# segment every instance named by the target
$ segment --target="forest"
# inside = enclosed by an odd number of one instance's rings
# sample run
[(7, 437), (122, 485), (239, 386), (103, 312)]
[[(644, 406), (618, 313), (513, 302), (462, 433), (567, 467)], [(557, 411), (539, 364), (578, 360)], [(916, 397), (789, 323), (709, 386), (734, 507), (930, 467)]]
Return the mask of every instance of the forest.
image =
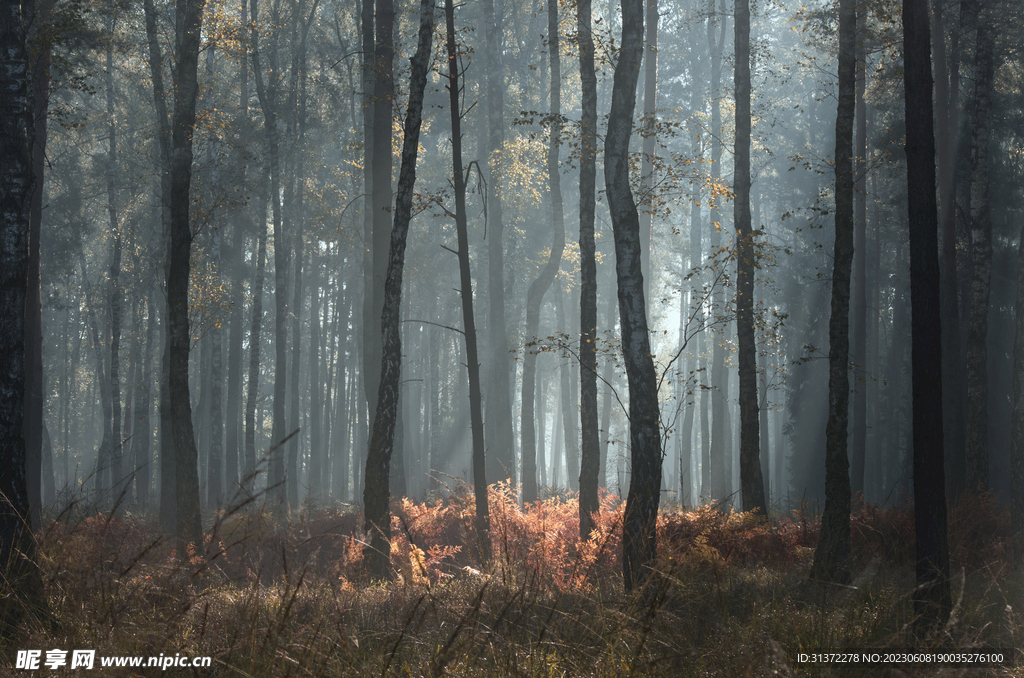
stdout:
[(1021, 0), (465, 0), (0, 0), (0, 572), (0, 676), (99, 669), (118, 675), (263, 676), (855, 676), (1024, 675), (1024, 425), (1024, 195), (1024, 45)]

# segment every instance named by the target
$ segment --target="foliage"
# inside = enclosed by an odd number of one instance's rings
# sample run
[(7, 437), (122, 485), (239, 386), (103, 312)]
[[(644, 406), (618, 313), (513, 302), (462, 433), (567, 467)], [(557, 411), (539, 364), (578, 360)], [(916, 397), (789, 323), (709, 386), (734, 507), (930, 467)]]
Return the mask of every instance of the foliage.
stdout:
[[(22, 640), (20, 647), (95, 648), (98, 655), (212, 655), (216, 675), (497, 675), (686, 676), (848, 675), (825, 666), (809, 669), (796, 663), (796, 652), (840, 650), (851, 647), (1010, 647), (1024, 630), (1015, 611), (1024, 605), (1023, 572), (1005, 556), (1006, 516), (990, 494), (976, 496), (951, 510), (951, 551), (965, 566), (954, 621), (937, 640), (910, 638), (913, 579), (912, 509), (857, 505), (853, 519), (854, 586), (827, 600), (804, 586), (819, 525), (805, 510), (769, 520), (708, 505), (692, 510), (668, 509), (659, 517), (660, 579), (653, 604), (623, 595), (619, 567), (621, 504), (617, 497), (603, 493), (596, 538), (579, 544), (575, 496), (557, 495), (520, 509), (515, 489), (503, 483), (490, 487), (494, 568), (484, 572), (468, 546), (474, 543), (471, 487), (454, 480), (449, 492), (425, 502), (396, 501), (392, 559), (397, 583), (362, 586), (360, 514), (343, 503), (282, 518), (265, 509), (208, 516), (204, 549), (179, 554), (160, 538), (153, 520), (129, 513), (89, 514), (83, 506), (73, 506), (41, 531), (39, 557), (57, 626), (37, 623)], [(1020, 675), (1008, 669), (979, 675)]]

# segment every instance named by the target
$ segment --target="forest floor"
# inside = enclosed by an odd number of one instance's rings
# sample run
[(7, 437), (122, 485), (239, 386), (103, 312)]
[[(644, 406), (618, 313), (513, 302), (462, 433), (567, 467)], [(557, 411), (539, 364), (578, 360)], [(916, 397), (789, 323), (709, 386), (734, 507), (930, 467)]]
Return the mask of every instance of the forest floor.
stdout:
[[(204, 550), (179, 553), (160, 535), (155, 519), (130, 512), (98, 513), (77, 502), (47, 522), (39, 537), (39, 556), (52, 618), (33, 622), (18, 648), (58, 649), (94, 649), (97, 657), (210, 657), (210, 668), (99, 668), (103, 675), (272, 676), (904, 676), (965, 675), (1024, 676), (1024, 657), (1001, 668), (967, 669), (934, 664), (884, 663), (885, 655), (1024, 647), (1024, 568), (1008, 559), (1009, 518), (989, 495), (951, 508), (950, 539), (954, 616), (945, 627), (922, 639), (913, 631), (913, 510), (857, 505), (852, 524), (852, 586), (825, 588), (806, 582), (819, 529), (814, 517), (801, 510), (766, 520), (709, 506), (691, 510), (666, 507), (659, 518), (659, 558), (653, 586), (644, 595), (625, 595), (620, 572), (622, 505), (615, 496), (604, 494), (596, 534), (587, 542), (579, 542), (576, 499), (571, 495), (553, 496), (522, 512), (508, 488), (497, 484), (490, 492), (492, 562), (484, 565), (472, 552), (473, 500), (465, 487), (423, 503), (394, 503), (393, 583), (365, 584), (362, 568), (361, 514), (348, 505), (304, 509), (289, 517), (250, 509), (208, 515)], [(822, 653), (840, 653), (853, 648), (880, 655), (878, 662), (820, 663)], [(14, 657), (0, 665), (0, 675), (33, 675), (15, 668)], [(47, 675), (82, 675), (68, 664)]]

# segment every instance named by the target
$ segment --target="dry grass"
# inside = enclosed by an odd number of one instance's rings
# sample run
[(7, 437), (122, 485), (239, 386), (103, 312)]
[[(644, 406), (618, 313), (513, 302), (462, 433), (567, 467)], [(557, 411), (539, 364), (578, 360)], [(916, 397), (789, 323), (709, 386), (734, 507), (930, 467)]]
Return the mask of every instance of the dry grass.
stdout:
[[(797, 654), (857, 648), (900, 649), (1014, 647), (1023, 643), (1024, 569), (1007, 559), (1008, 524), (1001, 509), (986, 495), (951, 511), (951, 536), (957, 604), (952, 622), (930, 639), (912, 634), (913, 543), (912, 512), (859, 506), (853, 522), (855, 587), (824, 591), (805, 583), (818, 530), (814, 518), (800, 512), (768, 522), (710, 507), (664, 512), (659, 521), (660, 559), (654, 592), (640, 598), (623, 594), (619, 572), (621, 504), (605, 494), (596, 537), (580, 544), (575, 499), (555, 496), (521, 512), (509, 487), (500, 485), (490, 491), (495, 562), (485, 567), (470, 553), (473, 501), (465, 487), (425, 505), (405, 501), (395, 506), (393, 561), (396, 583), (363, 583), (360, 517), (350, 506), (310, 511), (286, 520), (258, 510), (210, 517), (205, 546), (180, 554), (160, 538), (153, 520), (129, 514), (70, 517), (70, 512), (49, 524), (40, 537), (40, 561), (57, 627), (37, 623), (28, 629), (18, 648), (96, 649), (98, 656), (212, 656), (211, 669), (105, 670), (112, 675), (301, 676), (611, 676), (962, 675), (962, 671), (929, 667), (822, 667), (796, 663)], [(966, 675), (1024, 675), (1023, 668), (973, 670)], [(5, 661), (0, 674), (30, 675)]]

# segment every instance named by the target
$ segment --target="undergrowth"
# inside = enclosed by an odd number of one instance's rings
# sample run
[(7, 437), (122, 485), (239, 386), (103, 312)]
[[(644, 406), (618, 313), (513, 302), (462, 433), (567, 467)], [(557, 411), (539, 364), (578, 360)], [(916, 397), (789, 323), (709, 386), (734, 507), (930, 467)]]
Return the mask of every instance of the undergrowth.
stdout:
[[(622, 502), (605, 492), (592, 538), (579, 541), (576, 497), (562, 493), (521, 510), (512, 487), (500, 483), (489, 489), (493, 561), (483, 564), (474, 550), (474, 500), (466, 485), (421, 504), (404, 499), (393, 504), (392, 583), (366, 583), (362, 563), (362, 515), (349, 505), (310, 509), (285, 518), (267, 508), (208, 515), (205, 543), (180, 551), (161, 537), (153, 518), (120, 510), (114, 515), (72, 510), (50, 520), (39, 536), (39, 559), (54, 623), (31, 623), (17, 648), (95, 649), (97, 656), (210, 656), (211, 668), (101, 669), (110, 675), (269, 676), (625, 676), (961, 675), (956, 669), (811, 665), (796, 661), (799, 654), (862, 648), (885, 650), (1012, 648), (1023, 643), (1024, 571), (1010, 557), (1007, 513), (988, 495), (977, 496), (950, 510), (950, 545), (955, 607), (950, 623), (927, 639), (913, 633), (913, 508), (856, 505), (852, 522), (852, 586), (826, 590), (806, 583), (818, 531), (817, 518), (802, 510), (768, 520), (711, 506), (663, 511), (658, 520), (659, 559), (651, 588), (643, 595), (625, 595), (620, 574)], [(973, 669), (968, 675), (1024, 675), (1023, 668)], [(7, 657), (0, 674), (29, 675)], [(81, 672), (41, 669), (55, 676)]]

